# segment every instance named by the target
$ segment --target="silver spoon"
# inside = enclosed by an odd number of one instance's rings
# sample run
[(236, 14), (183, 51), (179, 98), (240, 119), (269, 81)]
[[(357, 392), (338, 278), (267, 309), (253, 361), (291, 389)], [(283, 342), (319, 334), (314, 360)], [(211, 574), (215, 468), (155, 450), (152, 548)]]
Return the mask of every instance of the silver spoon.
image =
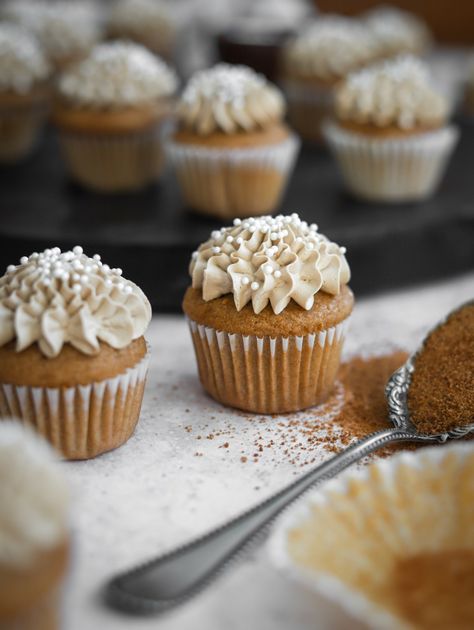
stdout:
[[(433, 443), (444, 443), (447, 439), (460, 439), (474, 430), (474, 424), (458, 427), (448, 432), (430, 435), (420, 435), (411, 421), (407, 404), (407, 396), (417, 356), (424, 344), (390, 377), (385, 390), (389, 408), (389, 418), (393, 427), (371, 434), (305, 474), (288, 486), (248, 511), (201, 537), (185, 545), (113, 578), (106, 586), (106, 600), (113, 606), (132, 613), (140, 614), (161, 613), (178, 605), (196, 595), (264, 534), (271, 523), (280, 512), (301, 495), (317, 483), (330, 479), (347, 467), (373, 452), (389, 444), (402, 442)], [(446, 321), (442, 320), (429, 334)], [(457, 310), (473, 302), (461, 305)]]

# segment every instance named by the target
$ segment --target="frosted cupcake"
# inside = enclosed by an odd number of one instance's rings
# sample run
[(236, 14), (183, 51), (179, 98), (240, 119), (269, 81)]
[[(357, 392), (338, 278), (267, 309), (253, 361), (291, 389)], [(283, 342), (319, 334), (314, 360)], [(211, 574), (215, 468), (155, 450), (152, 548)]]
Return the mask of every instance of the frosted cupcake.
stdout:
[(35, 146), (47, 114), (50, 96), (48, 81), (50, 74), (50, 68), (36, 40), (29, 33), (14, 25), (5, 23), (0, 25), (0, 162), (15, 162), (29, 155)]
[(63, 0), (57, 1), (27, 0), (15, 0), (6, 3), (2, 13), (7, 19), (15, 21), (31, 31), (38, 38), (49, 61), (57, 71), (63, 70), (69, 65), (78, 61), (85, 57), (101, 37), (101, 31), (98, 11), (95, 5), (87, 0)]
[(385, 62), (351, 75), (338, 89), (336, 96), (336, 121), (327, 125), (325, 129), (325, 136), (338, 162), (347, 187), (355, 196), (376, 201), (394, 202), (420, 200), (433, 194), (440, 181), (449, 158), (458, 138), (458, 131), (454, 126), (447, 124), (448, 106), (446, 99), (432, 86), (426, 66), (420, 61), (412, 57), (403, 57)]
[(224, 404), (257, 413), (283, 413), (317, 405), (326, 399), (332, 390), (339, 363), (348, 318), (353, 308), (353, 295), (347, 285), (350, 278), (350, 271), (344, 254), (345, 250), (318, 233), (317, 227), (300, 220), (297, 214), (287, 216), (252, 218), (243, 221), (236, 219), (233, 226), (212, 232), (211, 237), (193, 255), (190, 267), (192, 285), (185, 294), (183, 308), (189, 320), (201, 381), (206, 391), (214, 398)]
[(140, 189), (157, 179), (163, 168), (163, 155), (161, 139), (162, 126), (170, 112), (170, 100), (177, 86), (175, 74), (164, 62), (140, 45), (124, 42), (114, 42), (98, 45), (85, 60), (73, 67), (60, 78), (58, 90), (59, 94), (54, 111), (54, 120), (58, 128), (62, 148), (71, 176), (85, 186), (99, 191), (114, 192)]
[(158, 0), (118, 0), (111, 7), (108, 20), (108, 34), (110, 38), (128, 39), (143, 45), (156, 54), (167, 59), (171, 59), (176, 35), (176, 29), (168, 7), (165, 3)]
[(57, 630), (60, 626), (61, 590), (68, 563), (69, 549), (69, 497), (65, 482), (51, 449), (40, 437), (17, 422), (5, 421), (0, 424), (0, 627), (5, 630)]
[(274, 211), (278, 205), (296, 158), (299, 142), (283, 122), (285, 107), (283, 96), (277, 88), (247, 67), (219, 64), (212, 69), (198, 72), (186, 86), (178, 107), (178, 127), (168, 140), (168, 154), (175, 168), (178, 180), (187, 204), (196, 210), (224, 218), (262, 214)]
[(0, 418), (14, 416), (33, 426), (67, 459), (86, 459), (120, 446), (131, 436), (138, 420), (144, 389), (148, 360), (147, 345), (143, 336), (151, 317), (150, 303), (136, 284), (122, 278), (120, 269), (111, 269), (96, 255), (89, 259), (78, 245), (74, 250), (61, 253), (58, 247), (22, 258), (19, 265), (11, 265), (0, 279)]
[(426, 53), (432, 43), (432, 36), (425, 22), (415, 14), (390, 6), (380, 6), (370, 11), (364, 16), (365, 22), (375, 38), (381, 57), (391, 57), (405, 54), (422, 55)]
[(321, 140), (321, 123), (332, 112), (334, 88), (348, 73), (371, 63), (378, 54), (375, 40), (367, 28), (354, 19), (328, 15), (318, 18), (295, 38), (290, 41), (284, 49), (282, 62), (283, 82), (289, 105), (289, 119), (291, 124), (304, 140), (317, 141)]
[(401, 454), (330, 482), (297, 505), (282, 518), (270, 542), (271, 555), (275, 565), (312, 601), (302, 598), (313, 606), (314, 622), (322, 618), (327, 622), (324, 627), (419, 630), (474, 627), (474, 607), (471, 595), (474, 582), (474, 452), (471, 444), (453, 444), (448, 446), (425, 449), (415, 454)]

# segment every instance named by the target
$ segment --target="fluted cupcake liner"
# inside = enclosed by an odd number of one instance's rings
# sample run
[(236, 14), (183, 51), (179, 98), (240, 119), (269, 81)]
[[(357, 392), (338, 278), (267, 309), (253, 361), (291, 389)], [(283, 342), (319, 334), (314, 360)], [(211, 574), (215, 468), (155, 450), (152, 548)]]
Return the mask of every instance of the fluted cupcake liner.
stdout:
[(374, 138), (346, 131), (334, 123), (327, 123), (323, 129), (325, 137), (338, 162), (343, 177), (348, 188), (355, 196), (374, 201), (397, 202), (421, 200), (432, 195), (438, 186), (443, 175), (449, 158), (457, 142), (459, 134), (458, 129), (451, 125), (436, 131), (419, 133), (400, 138)]
[(304, 140), (311, 142), (322, 142), (322, 126), (324, 122), (333, 112), (334, 98), (334, 93), (332, 87), (324, 87), (316, 85), (310, 85), (293, 81), (287, 81), (284, 85), (284, 90), (287, 97), (288, 105), (288, 117), (291, 125)]
[(161, 134), (161, 123), (141, 131), (116, 134), (105, 133), (101, 134), (74, 132), (64, 129), (59, 130), (60, 143), (71, 177), (87, 188), (103, 192), (119, 192), (136, 190), (144, 187), (159, 178), (164, 166), (164, 155)]
[(256, 413), (283, 413), (302, 409), (322, 403), (329, 395), (333, 387), (340, 361), (340, 355), (349, 320), (347, 318), (336, 326), (304, 336), (278, 337), (260, 337), (229, 333), (201, 325), (192, 320), (188, 320), (194, 345), (200, 378), (204, 388), (211, 396), (223, 404)]
[(0, 163), (13, 163), (25, 158), (33, 152), (37, 144), (41, 132), (44, 126), (48, 110), (46, 103), (31, 103), (15, 107), (11, 106), (0, 106)]
[(181, 144), (169, 139), (166, 148), (167, 154), (175, 170), (184, 197), (188, 205), (203, 213), (230, 219), (236, 217), (251, 216), (273, 212), (278, 205), (295, 162), (300, 143), (296, 135), (292, 135), (280, 143), (256, 147), (224, 149)]
[[(415, 453), (403, 453), (355, 471), (349, 471), (303, 499), (277, 522), (267, 548), (270, 561), (302, 597), (307, 613), (325, 619), (327, 627), (336, 627), (335, 618), (339, 623), (338, 627), (356, 627), (356, 619), (365, 626), (379, 630), (424, 627), (411, 623), (402, 612), (393, 580), (396, 568), (402, 560), (446, 552), (474, 551), (474, 450), (471, 444), (453, 444), (448, 446), (427, 448)], [(437, 608), (432, 600), (428, 607)], [(442, 627), (462, 627), (448, 624)], [(418, 599), (418, 608), (424, 605)], [(441, 563), (438, 571), (444, 571)]]
[(0, 417), (16, 417), (31, 425), (42, 435), (67, 459), (88, 459), (115, 448), (126, 442), (132, 434), (138, 421), (144, 390), (149, 360), (149, 350), (145, 357), (123, 373), (111, 378), (85, 385), (57, 388), (20, 386), (2, 383), (0, 387)]

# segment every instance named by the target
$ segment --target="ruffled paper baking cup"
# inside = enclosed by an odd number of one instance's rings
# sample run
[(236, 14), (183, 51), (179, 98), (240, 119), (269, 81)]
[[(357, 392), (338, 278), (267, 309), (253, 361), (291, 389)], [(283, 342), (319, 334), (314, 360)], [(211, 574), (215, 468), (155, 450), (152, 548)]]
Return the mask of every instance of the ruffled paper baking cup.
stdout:
[(72, 178), (85, 187), (102, 192), (123, 192), (136, 190), (144, 187), (158, 179), (163, 169), (164, 161), (160, 124), (141, 132), (117, 134), (89, 134), (60, 129), (60, 143), (65, 160)]
[(45, 122), (48, 109), (46, 104), (30, 103), (32, 104), (15, 107), (10, 107), (0, 106), (0, 163), (13, 163), (24, 159), (34, 151)]
[(188, 320), (195, 350), (201, 383), (206, 391), (218, 401), (226, 405), (255, 413), (273, 414), (295, 411), (319, 404), (328, 397), (333, 387), (340, 362), (340, 355), (348, 324), (348, 317), (336, 326), (304, 336), (280, 337), (260, 337), (229, 333), (201, 325), (192, 320)]
[[(443, 586), (443, 574), (450, 580), (449, 558), (453, 558), (457, 565), (459, 580), (459, 555), (473, 554), (466, 560), (471, 563), (470, 574), (472, 580), (474, 556), (474, 452), (472, 444), (454, 444), (447, 446), (427, 448), (415, 453), (404, 453), (356, 471), (349, 471), (289, 509), (277, 523), (268, 544), (269, 560), (304, 598), (308, 614), (327, 619), (327, 627), (358, 628), (356, 621), (376, 630), (411, 628), (474, 628), (474, 606), (470, 605), (469, 620), (467, 625), (450, 618), (452, 604), (458, 608), (462, 605), (458, 582)], [(334, 623), (334, 616), (339, 617), (339, 626)]]
[(16, 417), (31, 425), (42, 435), (67, 459), (88, 459), (115, 448), (126, 442), (133, 432), (138, 421), (142, 402), (149, 360), (149, 348), (146, 355), (134, 366), (115, 377), (82, 386), (54, 388), (23, 386), (0, 383), (0, 418)]
[(439, 130), (411, 135), (404, 138), (389, 139), (372, 138), (347, 131), (332, 123), (327, 123), (323, 128), (324, 135), (337, 160), (347, 187), (355, 196), (374, 201), (391, 202), (399, 202), (421, 200), (433, 194), (440, 182), (449, 158), (458, 140), (459, 132), (455, 126), (448, 126)]
[(175, 142), (170, 138), (166, 145), (167, 154), (175, 170), (179, 184), (186, 202), (191, 207), (204, 213), (227, 219), (272, 213), (278, 206), (289, 176), (293, 168), (300, 145), (300, 140), (293, 134), (282, 142), (277, 144), (258, 147), (225, 149), (186, 145)]
[(320, 87), (316, 85), (309, 85), (292, 81), (287, 81), (284, 85), (284, 90), (287, 97), (288, 107), (288, 118), (292, 127), (296, 130), (303, 140), (310, 142), (322, 142), (322, 126), (324, 122), (333, 112), (334, 100), (334, 92), (332, 88), (328, 87)]

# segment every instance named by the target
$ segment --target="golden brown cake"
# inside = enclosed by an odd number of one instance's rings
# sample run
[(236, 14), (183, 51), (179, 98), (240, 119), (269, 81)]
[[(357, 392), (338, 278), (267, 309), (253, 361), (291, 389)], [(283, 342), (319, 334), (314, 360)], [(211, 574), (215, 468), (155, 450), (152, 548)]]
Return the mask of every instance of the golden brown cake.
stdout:
[(149, 301), (135, 284), (122, 278), (120, 269), (111, 269), (96, 256), (88, 258), (78, 246), (72, 251), (63, 253), (57, 248), (22, 258), (18, 266), (11, 265), (0, 281), (0, 418), (14, 416), (35, 427), (66, 459), (86, 459), (120, 446), (130, 437), (138, 421), (144, 389), (148, 360), (147, 346), (143, 336), (151, 317)]
[(37, 42), (32, 35), (15, 25), (3, 23), (0, 27), (0, 162), (16, 162), (28, 156), (34, 148), (45, 121), (49, 105), (50, 93), (48, 82), (50, 75), (50, 68)]
[(321, 126), (325, 119), (332, 114), (333, 108), (334, 88), (350, 72), (361, 68), (376, 59), (378, 54), (374, 38), (368, 29), (357, 20), (340, 16), (326, 15), (318, 18), (287, 43), (282, 56), (282, 80), (288, 100), (290, 123), (303, 139), (310, 142), (321, 142)]
[(193, 256), (190, 268), (192, 283), (184, 298), (183, 309), (189, 321), (196, 354), (201, 382), (208, 393), (222, 403), (256, 413), (285, 413), (322, 403), (331, 392), (338, 368), (347, 321), (353, 306), (353, 296), (347, 285), (350, 273), (344, 254), (345, 250), (318, 233), (316, 225), (309, 226), (294, 213), (289, 217), (236, 219), (233, 226), (215, 231)]
[(5, 630), (58, 630), (61, 626), (61, 603), (62, 586), (69, 562), (69, 499), (67, 489), (59, 468), (54, 459), (53, 452), (43, 440), (18, 422), (6, 421), (0, 423), (0, 552), (0, 627)]
[(427, 66), (414, 57), (406, 56), (389, 61), (385, 61), (350, 75), (336, 90), (335, 121), (327, 123), (324, 128), (325, 137), (338, 162), (347, 187), (355, 196), (375, 201), (394, 202), (421, 200), (432, 195), (439, 183), (450, 155), (457, 141), (459, 131), (453, 126), (447, 124), (448, 108), (445, 98), (432, 86)]
[(212, 69), (197, 73), (188, 84), (179, 103), (177, 128), (168, 141), (168, 153), (175, 168), (180, 186), (187, 204), (200, 212), (226, 218), (272, 213), (278, 205), (297, 154), (299, 142), (282, 121), (284, 114), (283, 98), (278, 89), (247, 67), (219, 64)]
[(170, 112), (170, 99), (176, 87), (175, 75), (165, 63), (141, 46), (124, 42), (115, 42), (97, 46), (87, 58), (64, 74), (59, 83), (58, 97), (54, 109), (54, 120), (59, 132), (63, 152), (72, 177), (85, 186), (97, 190), (111, 192), (139, 189), (157, 179), (161, 172), (163, 164), (163, 154), (161, 140), (162, 127)]

